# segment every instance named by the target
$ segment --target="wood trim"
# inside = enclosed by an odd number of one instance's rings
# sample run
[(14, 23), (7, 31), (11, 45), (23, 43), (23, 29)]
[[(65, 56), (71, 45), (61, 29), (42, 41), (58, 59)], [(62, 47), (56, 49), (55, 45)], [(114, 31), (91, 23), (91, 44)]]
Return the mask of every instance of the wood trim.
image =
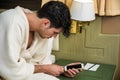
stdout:
[(27, 8), (33, 10), (38, 10), (41, 6), (42, 0), (0, 0), (0, 9), (8, 9), (13, 8), (17, 6), (19, 6)]

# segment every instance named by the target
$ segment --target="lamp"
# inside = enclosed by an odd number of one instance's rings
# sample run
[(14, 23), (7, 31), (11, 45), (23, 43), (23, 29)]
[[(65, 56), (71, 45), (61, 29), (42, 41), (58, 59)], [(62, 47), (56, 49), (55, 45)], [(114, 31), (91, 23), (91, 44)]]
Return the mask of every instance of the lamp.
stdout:
[(94, 4), (93, 0), (73, 0), (70, 10), (71, 13), (72, 23), (71, 33), (76, 33), (76, 28), (79, 27), (81, 33), (82, 30), (81, 30), (84, 25), (89, 24), (89, 21), (91, 21), (95, 19)]

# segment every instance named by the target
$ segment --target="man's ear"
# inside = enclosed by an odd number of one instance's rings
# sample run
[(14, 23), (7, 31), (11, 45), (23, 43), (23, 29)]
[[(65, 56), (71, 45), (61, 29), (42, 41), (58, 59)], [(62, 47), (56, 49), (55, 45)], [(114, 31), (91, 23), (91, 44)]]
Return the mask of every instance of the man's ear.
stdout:
[(49, 19), (43, 18), (43, 22), (42, 20), (44, 27), (48, 28), (49, 26), (50, 28), (51, 23)]

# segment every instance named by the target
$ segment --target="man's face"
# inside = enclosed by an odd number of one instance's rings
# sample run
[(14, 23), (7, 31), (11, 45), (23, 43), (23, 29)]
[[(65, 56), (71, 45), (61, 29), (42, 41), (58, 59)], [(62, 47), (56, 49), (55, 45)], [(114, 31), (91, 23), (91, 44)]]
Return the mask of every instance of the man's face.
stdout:
[(41, 37), (44, 38), (49, 38), (54, 37), (54, 39), (57, 35), (58, 34), (62, 31), (62, 28), (59, 28), (57, 29), (53, 27), (49, 27), (45, 28), (41, 30), (38, 32)]
[[(57, 36), (57, 34), (59, 34), (62, 31), (62, 27), (61, 28), (54, 28), (53, 26), (51, 26), (51, 23), (49, 19), (43, 18), (38, 20), (40, 22), (37, 23), (37, 31), (39, 34), (41, 38), (51, 38), (51, 37), (54, 37), (55, 38)], [(51, 27), (50, 26), (51, 26)]]

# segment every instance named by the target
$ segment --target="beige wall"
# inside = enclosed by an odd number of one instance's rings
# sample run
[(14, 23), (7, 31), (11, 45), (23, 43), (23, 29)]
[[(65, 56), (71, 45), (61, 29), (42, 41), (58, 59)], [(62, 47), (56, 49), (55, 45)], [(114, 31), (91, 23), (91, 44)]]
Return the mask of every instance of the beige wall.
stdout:
[(105, 34), (120, 34), (120, 16), (115, 16), (113, 17), (103, 17), (102, 24), (102, 33)]
[(71, 5), (73, 0), (42, 0), (42, 5), (49, 1), (60, 1), (64, 3), (70, 8)]

